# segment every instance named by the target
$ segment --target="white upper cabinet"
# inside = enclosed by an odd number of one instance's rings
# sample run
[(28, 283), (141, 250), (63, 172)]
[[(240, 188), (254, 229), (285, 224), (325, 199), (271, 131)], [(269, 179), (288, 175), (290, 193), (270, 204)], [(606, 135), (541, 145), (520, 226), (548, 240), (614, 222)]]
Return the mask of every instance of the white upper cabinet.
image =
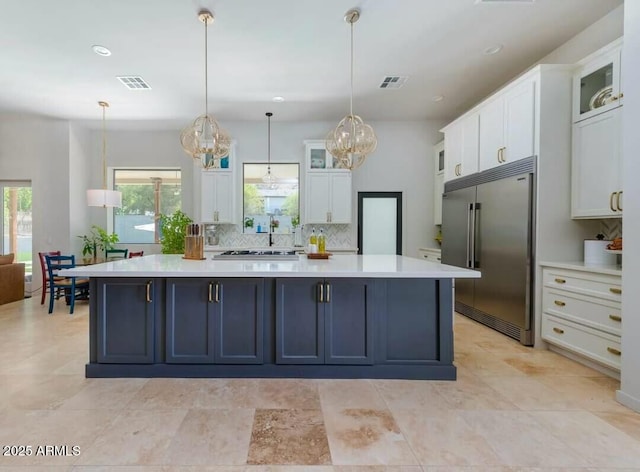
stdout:
[(621, 70), (621, 45), (619, 40), (602, 50), (580, 62), (581, 65), (574, 76), (573, 83), (573, 121), (578, 122), (621, 106), (623, 97)]
[(577, 123), (573, 125), (572, 196), (572, 218), (609, 218), (622, 216), (622, 155), (621, 151), (622, 137), (622, 109), (618, 108)]
[(304, 140), (305, 145), (306, 167), (306, 172), (330, 171), (349, 172), (349, 170), (340, 167), (338, 159), (331, 155), (326, 149), (325, 140)]
[(434, 188), (433, 211), (434, 225), (442, 225), (442, 195), (444, 192), (444, 175), (445, 161), (444, 140), (434, 146)]
[(471, 113), (447, 127), (443, 131), (445, 135), (444, 154), (445, 161), (444, 176), (444, 182), (472, 174), (478, 171), (479, 117), (478, 113)]
[(308, 224), (312, 223), (317, 224), (323, 223), (346, 224), (351, 224), (352, 182), (352, 177), (350, 172), (312, 172), (307, 174), (306, 183), (306, 203), (305, 222)]
[(530, 78), (511, 87), (480, 106), (480, 137), (479, 170), (481, 171), (534, 155), (535, 123), (535, 78)]
[(201, 213), (200, 218), (202, 222), (219, 223), (234, 223), (234, 195), (233, 172), (225, 171), (202, 170), (201, 175)]

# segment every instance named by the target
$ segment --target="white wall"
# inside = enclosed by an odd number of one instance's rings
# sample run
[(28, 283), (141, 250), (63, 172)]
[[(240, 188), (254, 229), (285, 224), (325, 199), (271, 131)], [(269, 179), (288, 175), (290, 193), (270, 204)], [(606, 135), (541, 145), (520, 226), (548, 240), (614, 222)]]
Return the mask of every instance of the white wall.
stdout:
[(69, 214), (73, 216), (70, 219), (70, 251), (80, 256), (82, 248), (82, 241), (76, 236), (89, 233), (90, 212), (95, 209), (87, 207), (86, 190), (87, 183), (92, 180), (92, 172), (96, 173), (96, 169), (93, 163), (91, 136), (90, 130), (73, 123), (69, 127), (69, 176), (70, 182), (77, 183), (69, 187)]
[[(416, 256), (418, 247), (434, 246), (435, 228), (433, 224), (432, 202), (433, 198), (433, 153), (432, 146), (443, 137), (437, 130), (445, 123), (439, 122), (418, 121), (414, 122), (370, 122), (378, 136), (378, 148), (361, 168), (353, 172), (353, 219), (357, 218), (357, 191), (402, 191), (404, 204), (404, 230), (403, 253)], [(183, 210), (193, 217), (192, 191), (199, 192), (194, 188), (192, 159), (183, 152), (179, 143), (179, 130), (158, 131), (111, 131), (108, 135), (108, 166), (181, 166), (183, 173)], [(271, 130), (271, 158), (273, 162), (301, 162), (301, 178), (304, 179), (304, 166), (305, 150), (303, 141), (307, 139), (322, 139), (337, 122), (279, 122), (272, 119)], [(266, 118), (262, 121), (221, 123), (236, 142), (236, 157), (239, 164), (246, 162), (267, 162), (267, 122)], [(97, 149), (102, 135), (98, 131), (93, 133), (96, 160), (99, 156)], [(356, 227), (354, 223), (352, 240), (357, 241)], [(102, 217), (96, 224), (105, 225), (106, 217)], [(101, 184), (94, 175), (95, 185)], [(237, 178), (241, 178), (240, 164)]]
[(69, 123), (66, 121), (26, 115), (0, 115), (0, 180), (27, 180), (32, 182), (33, 208), (33, 245), (34, 279), (32, 284), (33, 290), (41, 286), (41, 275), (39, 269), (38, 252), (58, 249), (65, 252), (70, 250), (70, 230), (69, 191), (70, 184), (69, 161)]
[(591, 25), (568, 41), (547, 55), (538, 62), (542, 64), (572, 64), (577, 62), (597, 50), (603, 47), (623, 35), (624, 9), (625, 5), (623, 4)]
[(618, 401), (640, 412), (640, 318), (639, 314), (640, 296), (638, 289), (640, 285), (640, 187), (637, 182), (640, 177), (640, 161), (637, 156), (640, 145), (640, 135), (637, 128), (640, 118), (640, 2), (634, 0), (626, 3), (624, 23), (625, 29), (623, 55), (624, 84), (623, 129), (623, 176), (624, 200), (623, 229), (624, 235), (622, 312), (623, 320), (621, 388), (617, 395)]

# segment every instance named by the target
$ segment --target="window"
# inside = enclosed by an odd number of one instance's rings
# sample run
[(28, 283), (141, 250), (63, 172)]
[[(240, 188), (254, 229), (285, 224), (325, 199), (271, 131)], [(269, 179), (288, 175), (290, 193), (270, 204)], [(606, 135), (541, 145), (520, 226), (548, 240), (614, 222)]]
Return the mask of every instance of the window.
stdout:
[(277, 179), (276, 184), (271, 186), (264, 183), (262, 177), (267, 173), (267, 164), (243, 164), (243, 225), (245, 233), (266, 233), (270, 231), (274, 233), (289, 233), (299, 225), (299, 164), (275, 164), (271, 163), (271, 172)]
[(113, 228), (121, 243), (158, 243), (160, 238), (158, 221), (160, 214), (171, 214), (176, 210), (181, 209), (181, 169), (114, 169), (114, 189), (122, 192), (122, 208), (115, 208), (113, 214)]
[(0, 243), (0, 254), (15, 253), (15, 262), (25, 262), (25, 274), (28, 278), (32, 272), (32, 190), (29, 182), (0, 182), (0, 194), (2, 198), (2, 207), (0, 207), (0, 220), (2, 232), (2, 239)]

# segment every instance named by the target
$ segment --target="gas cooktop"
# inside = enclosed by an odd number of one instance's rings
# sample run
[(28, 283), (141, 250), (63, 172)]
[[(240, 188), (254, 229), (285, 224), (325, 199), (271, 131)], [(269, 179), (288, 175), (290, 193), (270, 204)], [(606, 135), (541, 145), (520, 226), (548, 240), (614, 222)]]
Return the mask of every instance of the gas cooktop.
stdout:
[(237, 260), (298, 260), (298, 255), (292, 250), (279, 250), (234, 250), (226, 251), (220, 254), (214, 255), (212, 259)]

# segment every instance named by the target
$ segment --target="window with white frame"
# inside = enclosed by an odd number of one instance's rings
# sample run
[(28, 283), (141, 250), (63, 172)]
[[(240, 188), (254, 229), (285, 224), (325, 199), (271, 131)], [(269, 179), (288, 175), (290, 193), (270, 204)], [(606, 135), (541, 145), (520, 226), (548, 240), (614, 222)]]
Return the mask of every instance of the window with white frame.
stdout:
[(158, 243), (160, 238), (159, 218), (160, 214), (169, 215), (181, 208), (181, 169), (156, 169), (150, 168), (138, 169), (115, 168), (114, 173), (114, 189), (122, 192), (122, 207), (113, 209), (113, 231), (118, 235), (120, 243)]

